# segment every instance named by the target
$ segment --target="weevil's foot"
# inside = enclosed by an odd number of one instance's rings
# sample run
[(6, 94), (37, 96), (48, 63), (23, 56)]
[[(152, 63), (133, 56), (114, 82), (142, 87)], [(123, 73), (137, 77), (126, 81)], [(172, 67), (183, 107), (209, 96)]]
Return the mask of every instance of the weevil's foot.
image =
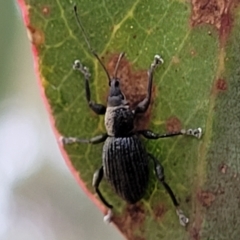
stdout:
[(58, 141), (63, 147), (65, 144), (65, 137), (61, 136), (60, 136)]
[(176, 212), (179, 218), (179, 221), (181, 225), (185, 227), (188, 223), (189, 221), (189, 219), (184, 215), (182, 210), (181, 209), (177, 209)]
[(196, 128), (198, 129), (186, 129), (188, 130), (182, 129), (181, 132), (182, 134), (187, 135), (193, 136), (199, 139), (202, 137), (202, 129), (200, 128)]
[(61, 136), (59, 140), (62, 144), (63, 145), (71, 144), (76, 142), (75, 139), (76, 138), (68, 137), (69, 138)]
[(79, 70), (83, 69), (83, 65), (81, 64), (80, 60), (75, 60), (73, 64), (73, 69), (75, 70)]
[(163, 64), (164, 61), (163, 60), (160, 55), (155, 55), (154, 58), (154, 60), (152, 64), (151, 65), (152, 70), (153, 69), (157, 67), (158, 65)]
[(106, 215), (104, 216), (103, 221), (108, 224), (110, 223), (112, 219), (113, 213), (111, 209), (108, 209), (108, 211)]
[(63, 146), (69, 144), (69, 139), (65, 137), (61, 136), (59, 140)]
[(75, 60), (73, 64), (73, 69), (76, 70), (80, 71), (85, 77), (85, 78), (89, 79), (91, 75), (88, 68), (87, 67), (82, 65), (80, 61), (81, 60)]
[(156, 62), (156, 65), (163, 64), (164, 62), (163, 58), (159, 55), (157, 53), (154, 57), (154, 61)]

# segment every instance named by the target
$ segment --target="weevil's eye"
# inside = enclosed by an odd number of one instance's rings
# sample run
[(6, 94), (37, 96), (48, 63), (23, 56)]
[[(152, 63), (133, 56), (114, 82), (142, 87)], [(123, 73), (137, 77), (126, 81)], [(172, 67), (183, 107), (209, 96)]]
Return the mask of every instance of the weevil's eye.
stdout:
[(117, 79), (114, 83), (114, 86), (117, 87), (119, 86), (119, 81)]
[(113, 88), (118, 88), (120, 84), (119, 79), (112, 79), (110, 83), (110, 87)]

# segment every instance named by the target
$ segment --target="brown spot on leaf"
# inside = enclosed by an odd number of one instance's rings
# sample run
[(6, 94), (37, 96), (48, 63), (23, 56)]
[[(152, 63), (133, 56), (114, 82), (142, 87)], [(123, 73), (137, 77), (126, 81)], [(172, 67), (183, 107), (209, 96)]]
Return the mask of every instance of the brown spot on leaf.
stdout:
[[(136, 71), (132, 69), (132, 64), (124, 57), (121, 61), (118, 68), (117, 77), (120, 78), (121, 90), (125, 95), (130, 105), (131, 109), (135, 108), (139, 102), (145, 98), (147, 94), (148, 81), (148, 77), (147, 70), (140, 70)], [(151, 101), (148, 110), (144, 114), (140, 114), (136, 117), (135, 124), (137, 130), (146, 129), (149, 123), (151, 114), (151, 110), (153, 105), (153, 100), (156, 94), (156, 89), (154, 85), (153, 87)], [(111, 76), (113, 75), (118, 58), (120, 54), (113, 54), (110, 58), (107, 64), (107, 68)], [(146, 68), (150, 67), (150, 62), (148, 67), (147, 65)]]
[(216, 197), (212, 192), (208, 191), (200, 191), (197, 195), (197, 197), (200, 202), (202, 206), (206, 207), (210, 207), (214, 201)]
[(173, 117), (169, 118), (166, 122), (167, 133), (168, 132), (177, 132), (181, 130), (181, 124), (180, 120), (176, 117)]
[(48, 6), (44, 6), (43, 8), (42, 6), (42, 13), (46, 16), (48, 16), (50, 13), (50, 8)]
[(233, 8), (239, 3), (239, 0), (192, 0), (192, 8), (191, 21), (191, 25), (194, 26), (201, 24), (208, 24), (212, 25), (218, 30), (221, 44), (224, 45), (229, 34), (232, 26), (233, 21), (232, 12)]
[[(128, 240), (147, 240), (143, 237), (138, 235), (143, 235), (144, 231), (144, 229), (145, 213), (144, 208), (141, 202), (136, 204), (132, 205), (128, 204), (126, 208), (124, 213), (121, 217), (115, 216), (114, 215), (112, 221), (117, 225), (119, 229), (124, 235)], [(134, 232), (137, 231), (137, 233)]]
[(160, 221), (163, 217), (166, 211), (165, 207), (163, 206), (165, 205), (160, 204), (162, 205), (158, 205), (158, 206), (154, 208), (154, 215), (156, 219), (156, 220)]
[(33, 45), (38, 46), (44, 43), (44, 35), (42, 31), (31, 26), (27, 26), (27, 29), (28, 37), (30, 41)]
[(227, 89), (227, 84), (226, 80), (222, 79), (218, 79), (216, 82), (216, 86), (217, 90), (222, 91), (228, 90)]
[(190, 231), (191, 239), (194, 240), (199, 240), (200, 239), (199, 230), (197, 228), (193, 227)]

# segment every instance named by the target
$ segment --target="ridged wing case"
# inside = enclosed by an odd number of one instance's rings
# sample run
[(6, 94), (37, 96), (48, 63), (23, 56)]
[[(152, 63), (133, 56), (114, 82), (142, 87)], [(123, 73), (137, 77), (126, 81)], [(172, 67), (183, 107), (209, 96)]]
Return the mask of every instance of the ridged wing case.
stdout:
[(147, 153), (140, 139), (137, 135), (126, 137), (108, 137), (104, 144), (103, 149), (103, 165), (105, 177), (110, 184), (119, 196), (120, 196), (128, 202), (133, 204), (140, 200), (143, 196), (147, 187), (149, 177), (148, 158)]

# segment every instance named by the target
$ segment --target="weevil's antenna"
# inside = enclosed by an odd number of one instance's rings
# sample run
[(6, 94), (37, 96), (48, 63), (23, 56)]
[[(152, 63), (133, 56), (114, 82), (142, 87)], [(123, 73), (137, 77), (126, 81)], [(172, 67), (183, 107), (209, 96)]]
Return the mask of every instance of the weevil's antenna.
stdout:
[(125, 54), (123, 51), (119, 56), (116, 64), (113, 76), (115, 79), (116, 77), (119, 66), (120, 63)]
[(110, 85), (111, 79), (109, 74), (106, 68), (97, 54), (92, 48), (90, 44), (89, 40), (86, 33), (85, 32), (85, 31), (78, 15), (77, 7), (78, 6), (74, 5), (74, 10), (75, 16), (77, 23), (83, 34), (85, 41), (86, 42), (88, 47), (90, 51), (96, 58), (97, 59), (104, 70), (108, 78), (109, 82), (109, 87)]

